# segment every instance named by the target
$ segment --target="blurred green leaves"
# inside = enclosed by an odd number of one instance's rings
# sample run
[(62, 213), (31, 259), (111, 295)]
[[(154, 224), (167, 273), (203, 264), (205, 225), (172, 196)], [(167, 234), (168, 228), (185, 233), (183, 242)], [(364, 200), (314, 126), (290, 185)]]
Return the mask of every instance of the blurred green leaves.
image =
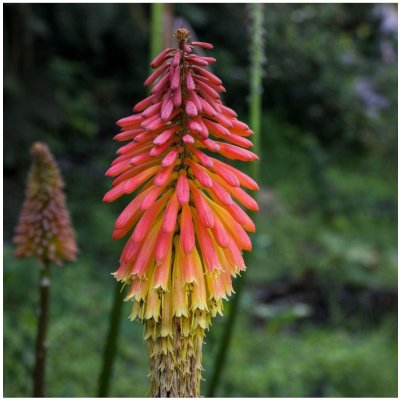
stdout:
[(82, 136), (87, 139), (93, 139), (98, 133), (99, 127), (97, 123), (98, 117), (92, 105), (96, 103), (94, 87), (86, 87), (85, 82), (90, 82), (90, 73), (83, 63), (75, 62), (70, 62), (61, 58), (55, 58), (50, 65), (50, 74), (52, 74), (56, 87), (60, 88), (56, 93), (56, 98), (60, 108), (63, 110), (63, 118), (65, 122), (65, 129), (69, 132), (72, 137), (76, 137)]
[(392, 357), (396, 344), (392, 320), (387, 320), (385, 325), (380, 329), (371, 331), (361, 335), (347, 332), (341, 329), (326, 329), (304, 328), (301, 333), (301, 343), (293, 333), (259, 328), (250, 335), (237, 329), (232, 346), (232, 356), (227, 368), (227, 375), (222, 393), (226, 396), (237, 396), (260, 397), (267, 393), (272, 397), (295, 397), (301, 394), (308, 397), (354, 397), (377, 396), (395, 396), (397, 391), (396, 362)]

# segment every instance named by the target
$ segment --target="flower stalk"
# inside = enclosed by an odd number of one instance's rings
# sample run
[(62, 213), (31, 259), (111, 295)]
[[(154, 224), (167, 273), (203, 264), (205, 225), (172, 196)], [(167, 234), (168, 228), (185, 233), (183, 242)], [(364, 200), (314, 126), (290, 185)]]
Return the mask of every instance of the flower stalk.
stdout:
[(44, 397), (45, 370), (47, 346), (47, 336), (48, 316), (50, 292), (50, 265), (48, 261), (44, 261), (40, 268), (40, 279), (39, 284), (40, 298), (38, 320), (38, 326), (36, 344), (34, 376), (34, 382), (33, 397)]
[(72, 261), (76, 260), (77, 248), (75, 241), (75, 236), (68, 211), (65, 204), (65, 197), (63, 191), (64, 184), (54, 158), (46, 144), (40, 143), (34, 143), (31, 152), (33, 160), (28, 179), (25, 199), (13, 241), (17, 244), (15, 255), (22, 258), (35, 256), (41, 262), (39, 286), (40, 294), (40, 301), (38, 315), (38, 324), (36, 344), (35, 365), (33, 375), (33, 397), (45, 397), (45, 373), (47, 346), (47, 334), (50, 292), (50, 263), (60, 265), (65, 261)]
[(254, 161), (259, 158), (249, 150), (253, 143), (248, 139), (253, 133), (247, 125), (238, 120), (235, 112), (221, 103), (220, 94), (225, 91), (220, 79), (205, 68), (216, 60), (211, 57), (203, 57), (194, 53), (197, 47), (212, 49), (212, 44), (201, 42), (190, 42), (188, 30), (180, 27), (175, 34), (179, 47), (164, 49), (150, 64), (155, 70), (145, 82), (145, 86), (153, 85), (150, 95), (133, 108), (134, 114), (118, 121), (122, 131), (114, 138), (118, 141), (130, 141), (117, 151), (118, 155), (105, 175), (115, 178), (113, 187), (104, 197), (104, 201), (110, 202), (138, 190), (137, 194), (116, 220), (113, 238), (118, 239), (131, 234), (121, 254), (120, 265), (114, 275), (116, 279), (130, 286), (125, 300), (133, 301), (131, 319), (139, 319), (145, 326), (145, 337), (149, 346), (151, 389), (153, 397), (200, 397), (201, 349), (205, 333), (215, 316), (223, 313), (223, 303), (233, 292), (231, 279), (246, 269), (241, 251), (251, 251), (251, 242), (247, 232), (255, 232), (254, 224), (239, 204), (250, 210), (258, 211), (258, 205), (242, 187), (258, 191), (257, 183), (242, 172), (217, 158), (212, 157), (212, 152), (233, 160)]
[(109, 316), (109, 321), (107, 337), (103, 352), (103, 356), (101, 369), (98, 380), (97, 397), (108, 397), (113, 368), (116, 355), (118, 348), (118, 339), (120, 328), (123, 302), (124, 296), (119, 285), (115, 285), (112, 306)]
[(163, 3), (151, 3), (151, 33), (150, 50), (150, 54), (152, 59), (162, 50), (163, 32), (163, 10), (165, 6)]

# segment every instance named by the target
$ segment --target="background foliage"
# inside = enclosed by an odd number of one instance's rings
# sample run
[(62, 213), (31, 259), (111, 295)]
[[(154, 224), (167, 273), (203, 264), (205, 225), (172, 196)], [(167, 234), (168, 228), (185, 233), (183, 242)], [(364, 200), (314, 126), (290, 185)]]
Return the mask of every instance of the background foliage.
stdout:
[[(235, 331), (228, 362), (218, 396), (397, 396), (397, 168), (397, 9), (395, 5), (352, 4), (292, 5), (266, 4), (266, 67), (262, 137), (262, 189), (258, 197), (262, 206), (239, 322), (240, 328)], [(27, 396), (30, 392), (37, 297), (37, 266), (34, 260), (16, 261), (12, 255), (11, 238), (22, 201), (32, 141), (45, 140), (56, 155), (65, 178), (67, 198), (77, 232), (81, 253), (78, 263), (53, 270), (48, 387), (48, 396), (94, 396), (114, 284), (110, 273), (116, 269), (121, 243), (111, 241), (112, 224), (122, 204), (101, 204), (101, 199), (111, 182), (103, 176), (118, 146), (110, 140), (117, 131), (113, 121), (130, 113), (131, 106), (147, 94), (142, 84), (148, 72), (149, 30), (149, 6), (138, 4), (6, 5), (4, 9), (4, 237), (4, 395)], [(174, 4), (175, 15), (189, 23), (198, 39), (215, 43), (215, 71), (222, 79), (227, 89), (225, 100), (246, 121), (248, 109), (248, 14), (244, 4)], [(147, 356), (140, 324), (123, 321), (111, 396), (133, 397), (146, 395)], [(207, 338), (204, 358), (206, 380), (224, 321), (218, 318)], [(124, 305), (124, 315), (128, 316), (129, 304)]]

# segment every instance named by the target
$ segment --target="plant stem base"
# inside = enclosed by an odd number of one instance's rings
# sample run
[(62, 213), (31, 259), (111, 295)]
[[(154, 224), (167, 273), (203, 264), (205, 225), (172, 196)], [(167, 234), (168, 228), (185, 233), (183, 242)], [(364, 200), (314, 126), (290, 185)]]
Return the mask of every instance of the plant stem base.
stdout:
[[(204, 335), (204, 329), (198, 329), (191, 331), (186, 335), (182, 333), (181, 318), (175, 318), (174, 325), (174, 333), (173, 337), (149, 337), (148, 339), (150, 362), (151, 391), (152, 397), (200, 397), (200, 386), (202, 366), (201, 367), (202, 353), (202, 346)], [(153, 329), (157, 328), (153, 324)]]

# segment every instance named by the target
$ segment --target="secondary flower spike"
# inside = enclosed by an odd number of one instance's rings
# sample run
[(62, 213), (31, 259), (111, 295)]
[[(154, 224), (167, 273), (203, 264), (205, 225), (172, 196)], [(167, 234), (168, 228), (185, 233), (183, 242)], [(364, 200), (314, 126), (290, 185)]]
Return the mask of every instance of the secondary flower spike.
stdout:
[(45, 262), (49, 261), (60, 265), (64, 261), (75, 261), (77, 253), (77, 248), (75, 240), (75, 234), (71, 224), (69, 213), (66, 207), (63, 189), (64, 184), (54, 158), (46, 144), (37, 142), (32, 145), (31, 154), (33, 160), (28, 180), (25, 198), (13, 242), (17, 244), (16, 257), (28, 257), (35, 256)]
[(153, 397), (198, 397), (200, 393), (201, 349), (205, 331), (210, 326), (211, 318), (223, 312), (223, 299), (227, 299), (233, 291), (231, 278), (245, 270), (242, 250), (251, 251), (251, 242), (247, 232), (255, 232), (254, 224), (242, 207), (257, 212), (258, 204), (244, 189), (258, 190), (258, 184), (242, 172), (216, 157), (217, 154), (231, 160), (254, 161), (259, 158), (250, 150), (252, 143), (248, 138), (254, 133), (246, 124), (238, 120), (235, 112), (222, 104), (220, 96), (225, 90), (220, 79), (208, 70), (207, 66), (217, 60), (195, 54), (195, 48), (212, 49), (211, 43), (190, 42), (188, 30), (181, 28), (174, 34), (179, 43), (178, 48), (166, 48), (150, 64), (156, 70), (145, 80), (145, 86), (153, 85), (150, 95), (133, 107), (133, 114), (116, 122), (122, 131), (113, 138), (121, 142), (128, 141), (117, 151), (118, 155), (105, 175), (115, 178), (112, 189), (104, 196), (104, 201), (111, 202), (137, 191), (115, 222), (114, 240), (129, 235), (120, 258), (120, 266), (114, 274), (115, 278), (130, 286), (126, 299), (133, 300), (132, 319), (140, 319), (145, 325), (145, 338), (148, 342), (151, 367), (152, 393)]

